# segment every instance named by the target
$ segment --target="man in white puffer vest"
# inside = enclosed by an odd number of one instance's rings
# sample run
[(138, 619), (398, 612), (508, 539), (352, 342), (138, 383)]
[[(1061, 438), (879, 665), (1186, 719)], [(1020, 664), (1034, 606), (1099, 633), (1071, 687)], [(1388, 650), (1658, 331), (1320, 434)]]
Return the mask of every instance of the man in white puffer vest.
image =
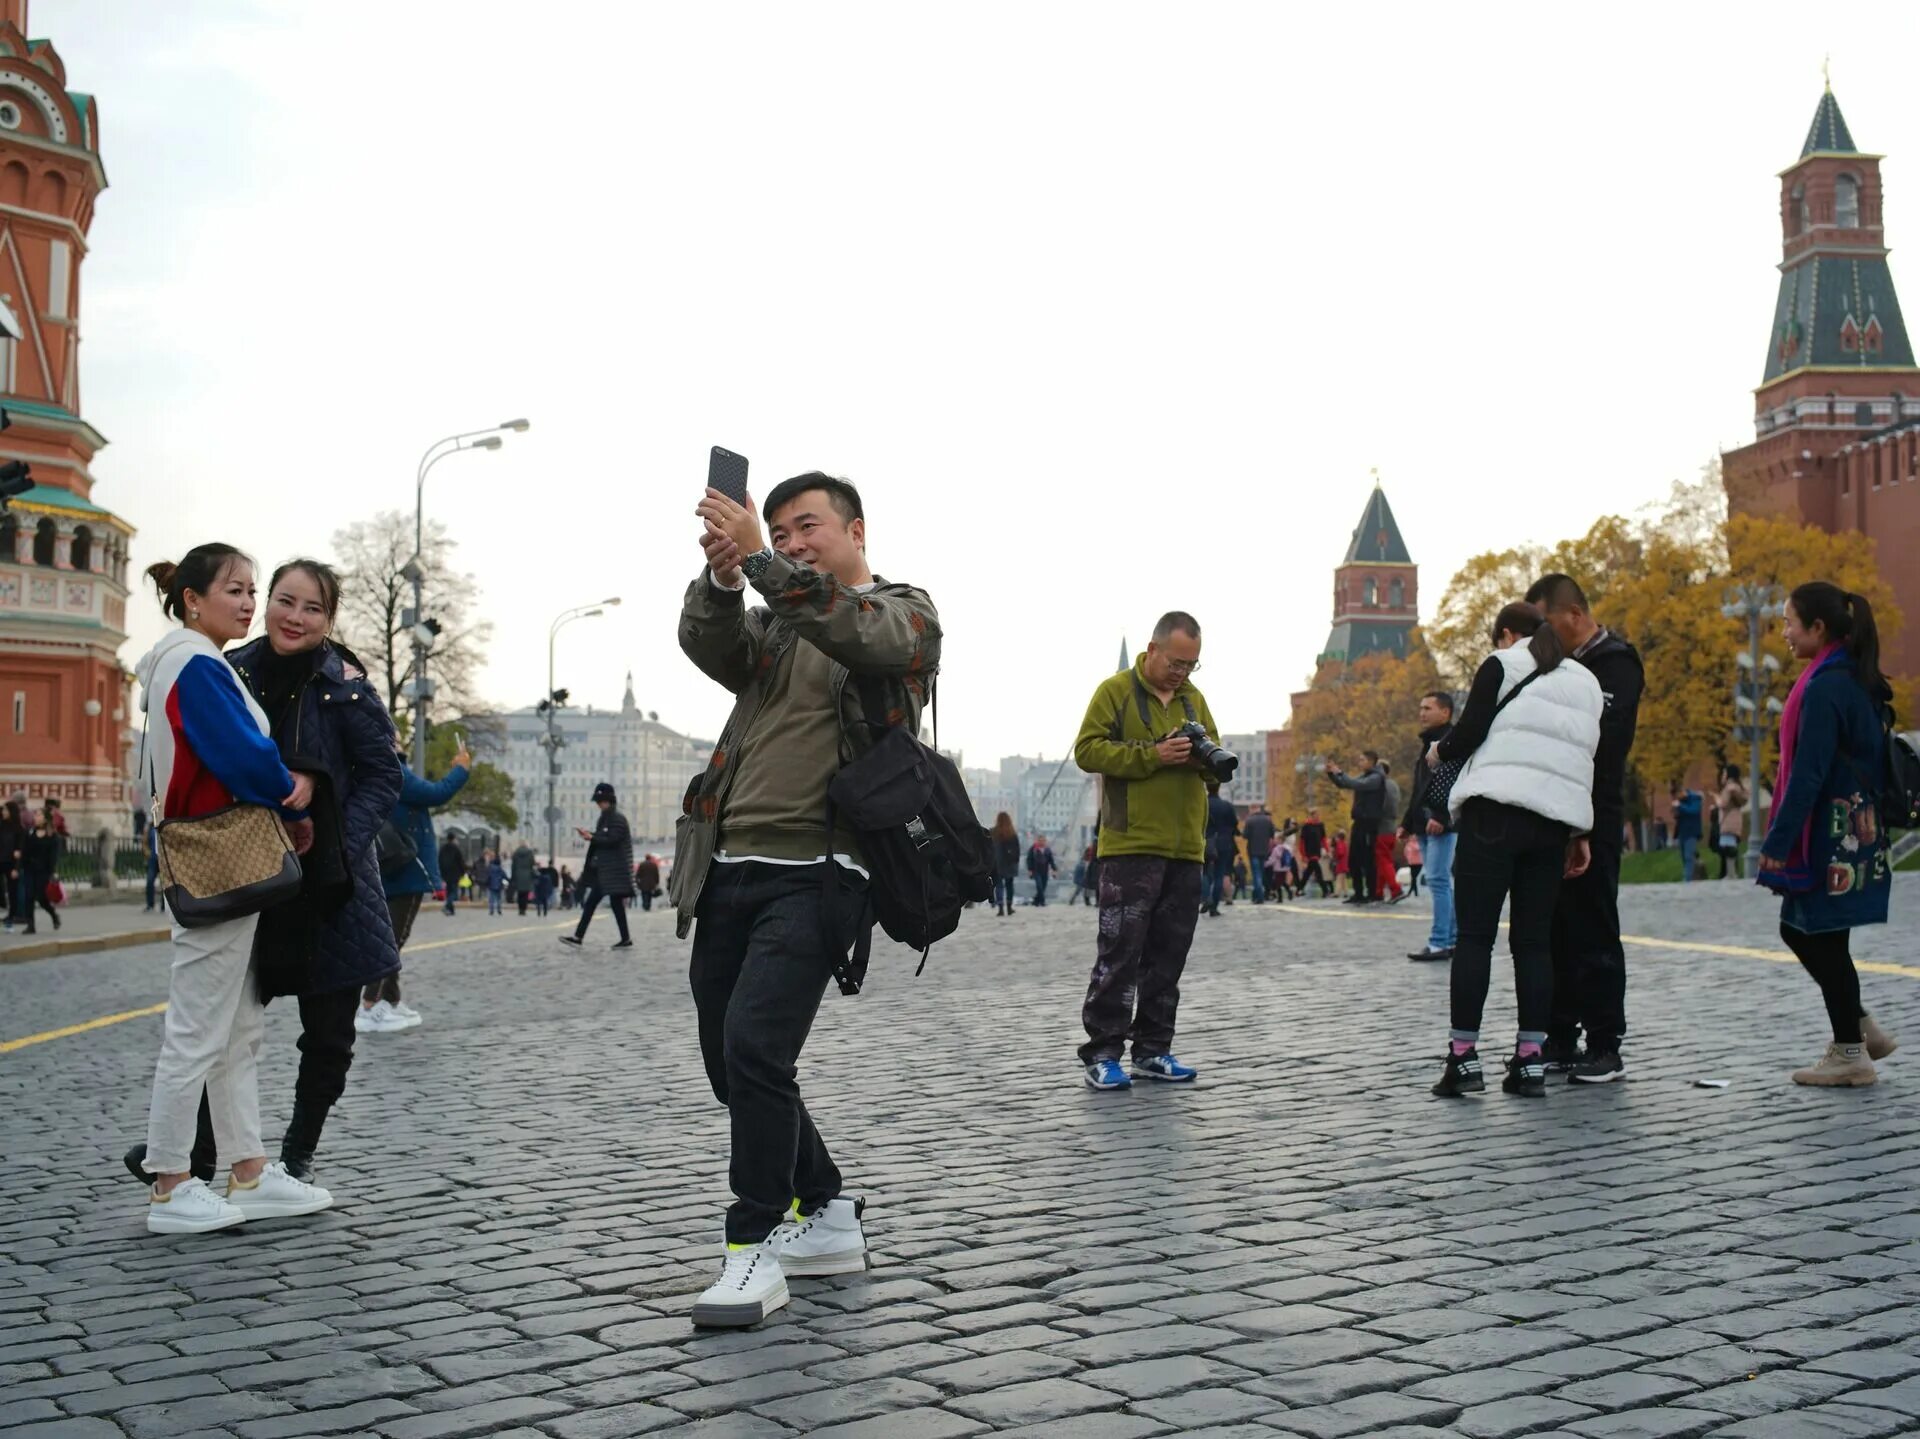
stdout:
[(1458, 837), (1453, 870), (1458, 933), (1451, 979), (1451, 1032), (1446, 1067), (1433, 1092), (1446, 1098), (1485, 1089), (1477, 1047), (1501, 912), (1511, 896), (1509, 938), (1514, 960), (1519, 1022), (1516, 1045), (1502, 1089), (1526, 1097), (1544, 1096), (1545, 1071), (1541, 1053), (1552, 1004), (1552, 923), (1562, 878), (1583, 872), (1589, 863), (1588, 835), (1593, 821), (1593, 763), (1605, 700), (1591, 671), (1567, 661), (1564, 648), (1538, 608), (1522, 602), (1505, 606), (1493, 626), (1494, 653), (1479, 667), (1454, 730), (1429, 748), (1428, 765), (1467, 761), (1451, 792), (1450, 805)]

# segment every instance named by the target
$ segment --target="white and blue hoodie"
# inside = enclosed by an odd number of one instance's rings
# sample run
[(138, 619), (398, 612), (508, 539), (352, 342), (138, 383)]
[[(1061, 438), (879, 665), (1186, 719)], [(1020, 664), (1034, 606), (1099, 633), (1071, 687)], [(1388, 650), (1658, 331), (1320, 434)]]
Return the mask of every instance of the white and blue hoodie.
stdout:
[(142, 686), (141, 707), (147, 718), (142, 769), (160, 802), (155, 820), (193, 818), (238, 803), (254, 803), (278, 809), (295, 785), (270, 734), (269, 721), (212, 641), (197, 632), (183, 628), (169, 632), (138, 662), (135, 673)]

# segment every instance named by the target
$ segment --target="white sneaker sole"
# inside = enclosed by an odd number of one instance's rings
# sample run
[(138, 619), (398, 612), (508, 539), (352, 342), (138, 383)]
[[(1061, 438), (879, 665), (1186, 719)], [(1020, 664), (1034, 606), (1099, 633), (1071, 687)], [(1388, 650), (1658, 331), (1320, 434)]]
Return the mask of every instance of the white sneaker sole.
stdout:
[(227, 1202), (242, 1211), (243, 1217), (248, 1220), (300, 1217), (323, 1211), (331, 1207), (333, 1200), (330, 1193), (319, 1201), (268, 1201), (248, 1202), (242, 1199), (229, 1196)]
[(1150, 1069), (1134, 1068), (1130, 1072), (1134, 1078), (1166, 1083), (1191, 1083), (1197, 1079), (1197, 1072), (1184, 1075), (1169, 1075), (1157, 1072)]
[(740, 1303), (718, 1303), (696, 1302), (691, 1314), (691, 1322), (697, 1328), (745, 1328), (758, 1324), (789, 1303), (789, 1292), (783, 1279), (776, 1289), (759, 1301)]
[(248, 1217), (243, 1213), (198, 1220), (185, 1220), (165, 1212), (166, 1207), (150, 1204), (145, 1226), (150, 1234), (192, 1234), (212, 1232), (234, 1227), (245, 1222)]
[(1098, 1081), (1089, 1076), (1084, 1079), (1087, 1087), (1097, 1092), (1112, 1092), (1125, 1090), (1131, 1088), (1131, 1080), (1111, 1083)]
[(1587, 1076), (1567, 1071), (1570, 1083), (1590, 1085), (1623, 1082), (1626, 1077), (1624, 1069), (1611, 1071), (1603, 1075)]
[(811, 1256), (798, 1256), (788, 1252), (781, 1253), (779, 1259), (783, 1273), (789, 1277), (817, 1277), (864, 1272), (871, 1267), (870, 1257), (863, 1243), (859, 1249)]

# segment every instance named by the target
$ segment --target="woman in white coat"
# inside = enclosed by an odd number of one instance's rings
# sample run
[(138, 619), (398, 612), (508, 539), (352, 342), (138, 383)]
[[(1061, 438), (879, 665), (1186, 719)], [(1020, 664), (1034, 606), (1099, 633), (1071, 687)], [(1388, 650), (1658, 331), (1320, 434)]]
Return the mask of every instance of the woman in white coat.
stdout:
[[(332, 1203), (327, 1191), (293, 1178), (279, 1163), (267, 1164), (261, 1136), (256, 1079), (265, 1018), (250, 972), (257, 915), (192, 929), (173, 927), (168, 1003), (152, 1094), (144, 1169), (154, 1176), (146, 1221), (150, 1233), (196, 1233), (223, 1229), (250, 1219), (314, 1213)], [(167, 616), (180, 621), (137, 665), (147, 719), (142, 770), (155, 804), (154, 821), (194, 819), (242, 802), (276, 808), (292, 819), (303, 815), (312, 798), (312, 780), (287, 771), (263, 713), (223, 657), (222, 646), (246, 637), (256, 604), (252, 561), (229, 545), (209, 544), (190, 550), (177, 565), (163, 561), (148, 570)], [(202, 1089), (210, 1107), (218, 1154), (231, 1168), (225, 1198), (189, 1170)]]
[(1535, 606), (1514, 602), (1504, 607), (1492, 627), (1495, 650), (1477, 670), (1461, 715), (1448, 735), (1429, 749), (1428, 764), (1468, 761), (1451, 791), (1450, 805), (1458, 838), (1453, 867), (1458, 936), (1451, 974), (1451, 1035), (1444, 1071), (1432, 1092), (1446, 1098), (1485, 1089), (1477, 1048), (1502, 906), (1511, 900), (1509, 927), (1519, 1019), (1516, 1048), (1502, 1086), (1507, 1093), (1544, 1097), (1545, 1072), (1541, 1052), (1552, 1004), (1552, 920), (1561, 879), (1585, 872), (1592, 824), (1593, 761), (1605, 700), (1595, 676), (1581, 664), (1569, 662), (1553, 629)]

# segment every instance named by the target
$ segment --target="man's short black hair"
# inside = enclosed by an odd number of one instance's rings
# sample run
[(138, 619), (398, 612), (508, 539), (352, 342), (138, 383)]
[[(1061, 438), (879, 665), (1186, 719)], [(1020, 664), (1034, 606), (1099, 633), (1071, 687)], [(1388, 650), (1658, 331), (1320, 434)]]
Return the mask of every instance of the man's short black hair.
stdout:
[(1450, 716), (1455, 712), (1455, 701), (1451, 693), (1443, 691), (1432, 691), (1421, 697), (1433, 700), (1444, 708)]
[(1177, 632), (1186, 634), (1195, 639), (1202, 637), (1200, 627), (1194, 616), (1182, 611), (1170, 611), (1163, 615), (1155, 625), (1152, 637), (1156, 642), (1163, 642)]
[(772, 516), (799, 496), (809, 491), (818, 490), (826, 493), (832, 506), (846, 524), (864, 518), (863, 505), (858, 491), (851, 482), (815, 470), (780, 482), (767, 496), (762, 507), (762, 515), (770, 524)]
[(1379, 761), (1379, 753), (1371, 749), (1363, 749), (1362, 754), (1370, 763), (1377, 764)]
[(1575, 608), (1590, 612), (1590, 605), (1582, 589), (1574, 579), (1564, 573), (1549, 573), (1534, 583), (1525, 596), (1526, 602), (1537, 606), (1547, 613), (1556, 613)]

